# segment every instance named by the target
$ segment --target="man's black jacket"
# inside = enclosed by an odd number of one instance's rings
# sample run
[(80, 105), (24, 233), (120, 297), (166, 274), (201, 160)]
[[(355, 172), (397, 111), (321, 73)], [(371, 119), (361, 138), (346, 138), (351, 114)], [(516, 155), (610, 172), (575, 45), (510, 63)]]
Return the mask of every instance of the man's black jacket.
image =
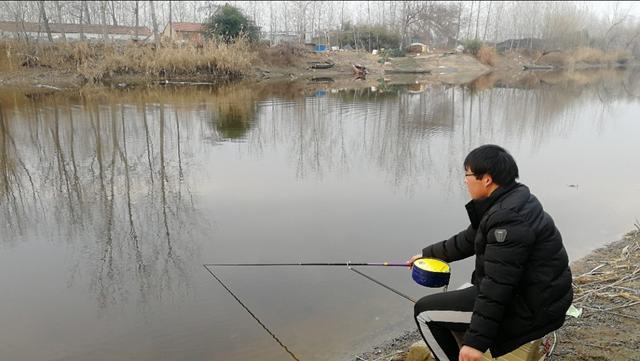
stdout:
[(466, 206), (472, 224), (468, 228), (447, 240), (432, 245), (423, 249), (423, 256), (437, 258), (452, 262), (476, 255), (475, 270), (471, 281), (478, 289), (470, 326), (465, 335), (463, 343), (483, 352), (490, 348), (493, 358), (505, 354), (527, 342), (541, 337), (561, 326), (573, 298), (571, 273), (568, 264), (568, 257), (562, 243), (562, 238), (552, 219), (543, 209), (540, 203), (526, 186), (517, 183), (507, 187), (500, 187), (484, 200), (469, 202)]

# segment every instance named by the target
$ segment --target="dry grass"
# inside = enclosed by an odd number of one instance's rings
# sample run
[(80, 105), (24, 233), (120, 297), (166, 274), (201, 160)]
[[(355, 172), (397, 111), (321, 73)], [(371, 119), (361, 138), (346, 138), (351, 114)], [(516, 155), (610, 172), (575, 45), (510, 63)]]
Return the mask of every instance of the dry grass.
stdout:
[(610, 54), (606, 54), (600, 49), (584, 47), (576, 48), (571, 55), (575, 63), (580, 62), (590, 64), (605, 64), (609, 62)]
[(547, 54), (543, 56), (538, 59), (538, 63), (541, 64), (552, 65), (557, 67), (564, 68), (572, 67), (574, 64), (573, 58), (568, 53), (564, 52), (553, 52)]
[(200, 46), (189, 45), (180, 47), (168, 45), (164, 45), (157, 49), (153, 44), (109, 44), (80, 42), (74, 43), (38, 44), (10, 41), (0, 43), (0, 65), (6, 70), (20, 70), (26, 58), (37, 58), (36, 66), (58, 70), (73, 70), (89, 81), (98, 81), (119, 75), (135, 75), (154, 78), (189, 77), (202, 76), (233, 79), (241, 77), (250, 72), (254, 56), (247, 41), (240, 40), (233, 44), (227, 44), (220, 42), (208, 42)]
[(483, 45), (477, 52), (475, 56), (481, 63), (489, 66), (493, 66), (496, 64), (498, 57), (494, 48), (485, 46)]
[(290, 66), (296, 66), (300, 61), (309, 51), (304, 46), (292, 43), (283, 43), (272, 47), (261, 47), (258, 51), (259, 53), (259, 57), (265, 65), (285, 67)]
[(573, 68), (578, 64), (614, 66), (620, 64), (625, 64), (634, 59), (630, 52), (622, 50), (616, 50), (605, 52), (597, 48), (581, 47), (571, 51), (555, 52), (550, 53), (543, 56), (539, 59), (538, 63), (552, 65), (564, 68)]

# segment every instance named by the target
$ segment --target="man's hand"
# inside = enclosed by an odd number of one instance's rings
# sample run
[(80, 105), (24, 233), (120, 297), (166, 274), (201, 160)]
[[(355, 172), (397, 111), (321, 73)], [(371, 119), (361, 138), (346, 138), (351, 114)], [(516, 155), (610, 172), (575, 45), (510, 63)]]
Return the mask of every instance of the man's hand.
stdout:
[(459, 360), (457, 361), (482, 361), (483, 359), (483, 353), (469, 346), (464, 346), (460, 349), (459, 356)]
[(422, 254), (417, 254), (413, 256), (406, 262), (406, 265), (410, 268), (412, 267), (414, 262), (418, 259), (423, 258)]

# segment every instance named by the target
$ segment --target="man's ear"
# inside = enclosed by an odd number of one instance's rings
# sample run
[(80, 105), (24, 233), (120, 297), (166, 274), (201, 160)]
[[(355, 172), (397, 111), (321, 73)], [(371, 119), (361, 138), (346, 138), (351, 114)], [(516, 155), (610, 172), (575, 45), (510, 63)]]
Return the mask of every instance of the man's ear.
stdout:
[(491, 175), (488, 174), (484, 174), (486, 175), (482, 178), (482, 182), (485, 187), (489, 187), (490, 186), (494, 183)]

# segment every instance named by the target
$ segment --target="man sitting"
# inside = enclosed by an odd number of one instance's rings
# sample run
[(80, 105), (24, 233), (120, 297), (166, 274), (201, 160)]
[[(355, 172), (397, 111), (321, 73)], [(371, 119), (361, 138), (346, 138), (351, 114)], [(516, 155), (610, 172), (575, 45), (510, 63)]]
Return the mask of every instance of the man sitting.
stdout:
[[(525, 185), (516, 182), (518, 170), (515, 160), (507, 151), (497, 145), (484, 145), (469, 152), (464, 162), (464, 180), (471, 198), (466, 207), (471, 223), (469, 227), (447, 240), (428, 246), (408, 261), (409, 266), (420, 257), (436, 258), (451, 262), (476, 255), (475, 270), (469, 287), (454, 291), (426, 296), (417, 302), (414, 309), (416, 322), (425, 341), (438, 360), (480, 361), (485, 350), (490, 349), (492, 356), (497, 357), (508, 353), (527, 342), (537, 339), (562, 326), (573, 297), (572, 278), (561, 236), (552, 219), (543, 209), (541, 204)], [(452, 332), (464, 333), (460, 349)]]

